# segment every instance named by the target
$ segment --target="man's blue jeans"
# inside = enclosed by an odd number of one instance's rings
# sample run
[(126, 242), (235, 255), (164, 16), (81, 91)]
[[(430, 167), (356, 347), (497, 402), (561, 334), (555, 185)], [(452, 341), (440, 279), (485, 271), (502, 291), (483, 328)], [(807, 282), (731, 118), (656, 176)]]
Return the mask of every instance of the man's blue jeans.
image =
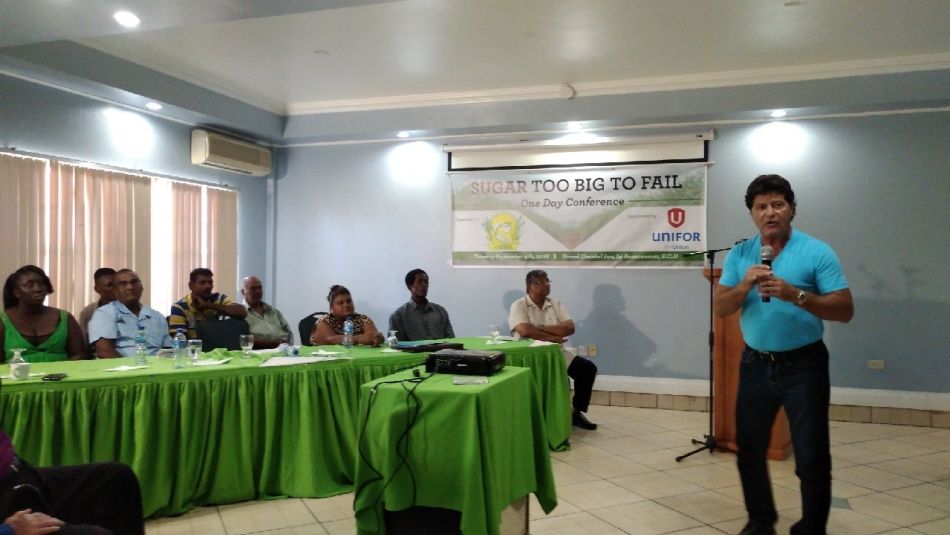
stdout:
[(742, 353), (736, 415), (738, 456), (737, 460), (749, 520), (771, 526), (777, 519), (766, 459), (774, 419), (780, 406), (784, 407), (789, 421), (802, 499), (802, 519), (791, 527), (791, 535), (825, 535), (831, 500), (831, 463), (828, 418), (830, 389), (827, 348), (819, 341), (787, 358), (760, 353), (748, 347)]

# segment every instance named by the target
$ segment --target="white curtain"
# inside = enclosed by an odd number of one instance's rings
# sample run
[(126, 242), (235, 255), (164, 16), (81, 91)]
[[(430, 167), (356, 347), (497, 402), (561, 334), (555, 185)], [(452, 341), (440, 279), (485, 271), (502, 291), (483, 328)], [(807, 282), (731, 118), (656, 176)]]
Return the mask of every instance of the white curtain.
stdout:
[(30, 264), (44, 266), (46, 262), (44, 243), (46, 234), (45, 211), (43, 199), (48, 171), (49, 161), (0, 153), (0, 230), (0, 283), (4, 282), (8, 275), (23, 265)]
[[(51, 305), (78, 313), (85, 305), (99, 296), (94, 295), (92, 275), (99, 267), (132, 268), (147, 282), (150, 275), (150, 233), (151, 211), (150, 200), (151, 178), (54, 162), (51, 166), (48, 204), (50, 221), (48, 274), (59, 288), (50, 298)], [(143, 302), (149, 303), (148, 292), (143, 295)]]
[(237, 253), (238, 195), (236, 191), (213, 188), (206, 188), (206, 238), (207, 266), (214, 272), (215, 286), (218, 291), (226, 294), (236, 301), (240, 301), (238, 291)]

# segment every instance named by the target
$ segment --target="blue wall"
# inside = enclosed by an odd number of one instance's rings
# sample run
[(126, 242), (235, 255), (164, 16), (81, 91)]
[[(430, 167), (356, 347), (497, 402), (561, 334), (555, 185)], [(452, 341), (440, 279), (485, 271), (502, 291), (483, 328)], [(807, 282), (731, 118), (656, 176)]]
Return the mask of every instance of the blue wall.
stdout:
[[(490, 321), (505, 322), (509, 303), (523, 293), (524, 269), (458, 269), (450, 267), (451, 198), (444, 156), (436, 144), (423, 144), (429, 153), (416, 159), (424, 167), (407, 178), (392, 169), (388, 158), (406, 143), (297, 147), (281, 150), (279, 181), (248, 177), (192, 166), (188, 160), (191, 125), (131, 111), (153, 132), (153, 146), (139, 154), (115, 146), (104, 102), (0, 75), (0, 146), (232, 187), (240, 189), (239, 274), (265, 274), (267, 299), (274, 301), (294, 324), (303, 315), (326, 308), (325, 294), (332, 283), (349, 285), (359, 308), (384, 326), (391, 310), (409, 298), (401, 279), (410, 268), (423, 267), (432, 277), (431, 298), (449, 308), (459, 335), (483, 335)], [(827, 338), (832, 350), (832, 377), (835, 386), (916, 391), (950, 392), (950, 355), (946, 325), (950, 315), (950, 272), (948, 265), (950, 169), (943, 145), (950, 135), (947, 111), (795, 121), (807, 143), (801, 157), (782, 163), (760, 161), (748, 141), (761, 124), (719, 127), (710, 145), (709, 200), (709, 245), (724, 246), (755, 231), (743, 205), (742, 192), (754, 175), (775, 171), (790, 178), (800, 199), (796, 226), (831, 243), (841, 256), (856, 300), (856, 316), (849, 325), (828, 325)], [(555, 296), (566, 302), (578, 325), (575, 344), (598, 343), (601, 374), (664, 378), (707, 378), (707, 287), (699, 270), (551, 269)], [(874, 358), (888, 361), (885, 371), (868, 370), (865, 361)], [(275, 195), (277, 211), (270, 214), (271, 195)], [(272, 214), (277, 228), (267, 231)]]
[[(190, 163), (190, 133), (193, 126), (167, 120), (147, 113), (116, 107), (106, 103), (44, 86), (0, 75), (0, 148), (107, 165), (130, 170), (234, 188), (239, 191), (239, 276), (248, 273), (266, 273), (266, 260), (261, 252), (267, 239), (268, 180), (258, 177), (249, 177), (196, 166)], [(152, 139), (148, 145), (131, 144), (131, 139), (136, 136), (130, 130)], [(234, 295), (237, 289), (219, 288), (230, 295)]]
[[(717, 128), (717, 139), (710, 144), (709, 201), (709, 245), (724, 246), (756, 232), (742, 201), (745, 186), (759, 173), (778, 172), (790, 179), (800, 200), (795, 225), (833, 245), (840, 255), (856, 301), (856, 318), (848, 325), (828, 323), (826, 339), (832, 350), (832, 379), (835, 386), (916, 391), (950, 392), (950, 350), (945, 324), (950, 317), (950, 272), (947, 267), (950, 185), (944, 143), (950, 136), (947, 112), (795, 121), (806, 143), (800, 157), (783, 163), (762, 161), (750, 146), (750, 138), (762, 124)], [(423, 267), (431, 276), (430, 298), (449, 308), (458, 335), (484, 335), (489, 321), (505, 321), (509, 303), (524, 292), (524, 269), (458, 269), (450, 267), (451, 197), (444, 156), (435, 145), (428, 145), (430, 162), (407, 183), (387, 163), (399, 144), (289, 148), (277, 187), (276, 300), (290, 321), (326, 307), (325, 294), (332, 283), (349, 286), (360, 311), (384, 326), (391, 311), (409, 297), (401, 279), (410, 268)], [(708, 288), (699, 270), (553, 269), (553, 295), (565, 302), (579, 327), (574, 343), (597, 342), (600, 352), (597, 361), (602, 374), (676, 378), (707, 378)], [(866, 368), (866, 359), (886, 359), (887, 369), (875, 372)]]

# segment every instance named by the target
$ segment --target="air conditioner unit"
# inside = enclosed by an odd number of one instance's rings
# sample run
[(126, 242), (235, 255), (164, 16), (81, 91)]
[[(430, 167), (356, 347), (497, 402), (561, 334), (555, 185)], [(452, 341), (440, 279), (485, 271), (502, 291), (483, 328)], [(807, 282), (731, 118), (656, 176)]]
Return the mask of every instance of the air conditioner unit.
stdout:
[(269, 149), (220, 134), (196, 128), (192, 131), (191, 148), (191, 162), (194, 164), (248, 175), (263, 176), (270, 174), (271, 170), (272, 155)]

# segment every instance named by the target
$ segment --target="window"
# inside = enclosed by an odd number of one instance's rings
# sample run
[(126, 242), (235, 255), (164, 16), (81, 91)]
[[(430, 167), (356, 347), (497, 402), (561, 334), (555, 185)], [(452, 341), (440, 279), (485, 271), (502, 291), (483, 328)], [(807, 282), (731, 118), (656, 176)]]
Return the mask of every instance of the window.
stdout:
[(4, 278), (22, 265), (35, 264), (47, 271), (56, 289), (48, 304), (76, 313), (95, 298), (92, 275), (98, 267), (133, 268), (147, 284), (142, 302), (166, 314), (172, 302), (186, 293), (189, 272), (196, 267), (208, 267), (215, 272), (216, 286), (228, 292), (237, 287), (237, 191), (44, 159), (0, 153), (0, 224), (7, 231), (0, 233), (0, 273)]

